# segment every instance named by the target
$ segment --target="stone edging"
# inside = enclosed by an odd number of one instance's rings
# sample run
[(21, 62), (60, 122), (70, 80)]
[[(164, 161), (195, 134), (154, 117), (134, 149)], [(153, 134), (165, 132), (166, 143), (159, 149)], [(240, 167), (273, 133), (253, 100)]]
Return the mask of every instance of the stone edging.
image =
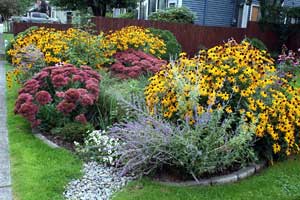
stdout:
[(60, 146), (59, 146), (53, 142), (49, 140), (38, 131), (38, 129), (32, 129), (32, 132), (34, 136), (42, 141), (50, 147), (53, 148), (60, 148)]
[(196, 186), (203, 185), (201, 186), (218, 185), (236, 182), (240, 180), (244, 179), (258, 172), (264, 168), (265, 164), (266, 163), (262, 162), (258, 164), (252, 164), (247, 167), (244, 168), (230, 174), (214, 177), (207, 179), (201, 179), (197, 182), (198, 181), (191, 181), (177, 182), (163, 181), (155, 180), (158, 182), (165, 185), (176, 186)]

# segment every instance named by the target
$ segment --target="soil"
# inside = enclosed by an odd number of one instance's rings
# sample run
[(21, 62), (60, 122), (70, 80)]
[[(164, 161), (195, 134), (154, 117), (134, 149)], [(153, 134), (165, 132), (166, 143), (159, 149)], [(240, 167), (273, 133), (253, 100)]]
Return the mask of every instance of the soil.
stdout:
[(73, 152), (75, 152), (75, 147), (74, 143), (66, 141), (65, 139), (64, 141), (64, 138), (58, 135), (54, 135), (49, 133), (40, 133), (44, 136), (49, 140), (61, 147), (62, 147), (69, 150)]
[[(156, 180), (164, 182), (176, 182), (191, 181), (195, 181), (195, 180), (191, 175), (186, 173), (182, 170), (174, 167), (173, 168), (169, 167), (163, 167), (163, 168), (157, 171), (153, 177)], [(196, 177), (199, 179), (208, 179), (214, 177), (230, 174), (239, 170), (242, 168), (241, 165), (237, 164), (233, 164), (233, 165), (227, 168), (214, 173), (205, 173), (198, 176)]]

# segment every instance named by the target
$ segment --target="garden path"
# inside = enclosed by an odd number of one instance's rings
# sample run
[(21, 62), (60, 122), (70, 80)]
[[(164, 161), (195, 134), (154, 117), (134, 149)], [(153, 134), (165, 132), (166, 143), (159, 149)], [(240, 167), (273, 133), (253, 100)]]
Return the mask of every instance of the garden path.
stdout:
[[(6, 89), (6, 82), (5, 69), (4, 65), (5, 61), (1, 61), (1, 58), (0, 61), (0, 200), (12, 200), (12, 190), (11, 185), (10, 166), (9, 151), (8, 140), (7, 119), (6, 104), (6, 97), (5, 93)], [(3, 52), (4, 47), (3, 40), (3, 36), (4, 35), (0, 34), (0, 53)]]

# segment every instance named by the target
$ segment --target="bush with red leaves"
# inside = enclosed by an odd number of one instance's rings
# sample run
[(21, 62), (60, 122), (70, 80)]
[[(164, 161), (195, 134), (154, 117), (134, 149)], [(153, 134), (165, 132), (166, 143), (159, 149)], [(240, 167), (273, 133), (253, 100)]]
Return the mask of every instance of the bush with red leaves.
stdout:
[(163, 60), (161, 60), (151, 55), (145, 53), (141, 51), (139, 51), (132, 49), (128, 49), (128, 50), (121, 52), (117, 52), (113, 57), (117, 60), (116, 61), (110, 68), (112, 75), (122, 79), (135, 78), (136, 78), (141, 75), (143, 75), (149, 73), (153, 73), (153, 74), (157, 72), (161, 69), (161, 66), (167, 64), (167, 62)]
[(77, 121), (81, 123), (87, 123), (86, 117), (89, 111), (89, 107), (96, 103), (99, 95), (99, 89), (100, 75), (88, 66), (82, 66), (79, 68), (69, 64), (47, 67), (43, 69), (32, 78), (25, 83), (19, 92), (14, 111), (25, 118), (30, 122), (32, 127), (40, 126), (41, 124), (52, 123), (54, 127), (58, 127), (62, 123)]

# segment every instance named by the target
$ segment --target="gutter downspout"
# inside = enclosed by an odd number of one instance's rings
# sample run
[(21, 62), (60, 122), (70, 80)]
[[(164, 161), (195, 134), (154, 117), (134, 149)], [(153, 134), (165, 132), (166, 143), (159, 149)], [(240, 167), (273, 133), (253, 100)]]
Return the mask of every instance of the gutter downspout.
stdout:
[(242, 19), (241, 28), (247, 28), (249, 13), (249, 8), (250, 6), (245, 3), (244, 2), (243, 8), (243, 12)]
[(208, 0), (205, 0), (204, 3), (204, 7), (203, 18), (203, 22), (202, 22), (204, 26), (206, 22), (206, 20), (207, 8)]

